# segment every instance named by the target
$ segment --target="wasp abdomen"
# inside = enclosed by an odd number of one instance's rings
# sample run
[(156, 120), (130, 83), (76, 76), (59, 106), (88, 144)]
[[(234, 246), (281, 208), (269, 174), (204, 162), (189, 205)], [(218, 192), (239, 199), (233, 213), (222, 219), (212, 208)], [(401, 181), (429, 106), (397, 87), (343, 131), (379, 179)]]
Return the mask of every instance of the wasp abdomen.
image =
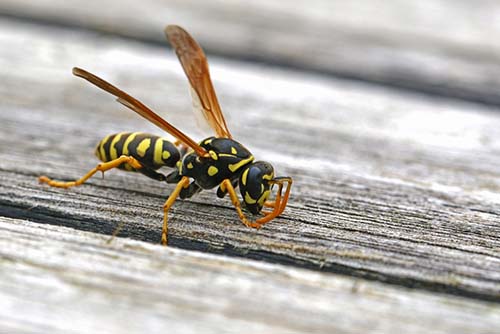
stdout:
[[(176, 146), (166, 139), (150, 134), (139, 132), (130, 133), (124, 132), (107, 136), (98, 143), (95, 152), (96, 156), (103, 162), (109, 162), (123, 155), (131, 156), (138, 160), (143, 166), (153, 169), (157, 169), (164, 166), (174, 167), (180, 158), (180, 153)], [(118, 168), (130, 171), (136, 171), (133, 167), (128, 164), (123, 164)]]

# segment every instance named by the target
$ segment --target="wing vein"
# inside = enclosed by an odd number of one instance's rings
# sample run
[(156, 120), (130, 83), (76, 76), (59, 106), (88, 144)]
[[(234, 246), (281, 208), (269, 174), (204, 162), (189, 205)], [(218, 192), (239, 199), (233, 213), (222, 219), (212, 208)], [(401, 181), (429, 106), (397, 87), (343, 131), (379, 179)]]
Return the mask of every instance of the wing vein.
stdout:
[(143, 117), (163, 130), (169, 133), (186, 145), (190, 147), (200, 156), (206, 155), (206, 151), (196, 143), (196, 142), (162, 118), (141, 102), (123, 91), (97, 76), (80, 68), (75, 67), (73, 70), (73, 74), (86, 80), (107, 92), (117, 97), (117, 101), (134, 111)]
[(198, 96), (200, 103), (192, 103), (195, 107), (199, 108), (206, 121), (219, 137), (232, 138), (219, 104), (210, 76), (208, 64), (205, 54), (198, 44), (185, 30), (178, 26), (174, 25), (170, 25), (165, 28), (165, 35), (173, 47), (178, 58), (190, 83), (193, 92)]

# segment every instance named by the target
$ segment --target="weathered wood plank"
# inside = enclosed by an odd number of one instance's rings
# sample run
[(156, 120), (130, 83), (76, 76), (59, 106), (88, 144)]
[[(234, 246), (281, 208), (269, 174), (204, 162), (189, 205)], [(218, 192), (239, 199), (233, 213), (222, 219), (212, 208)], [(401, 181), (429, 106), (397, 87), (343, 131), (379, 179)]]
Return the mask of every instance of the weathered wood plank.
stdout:
[[(500, 187), (500, 115), (491, 108), (415, 95), (253, 66), (222, 62), (214, 57), (211, 61), (214, 80), (234, 134), (260, 158), (274, 162), (279, 174), (291, 175), (295, 182), (289, 206), (283, 216), (257, 232), (242, 226), (228, 200), (220, 200), (210, 191), (191, 199), (177, 202), (172, 211), (171, 245), (279, 262), (489, 300), (500, 301), (500, 216), (498, 191)], [(160, 235), (161, 206), (172, 188), (140, 176), (117, 172), (107, 173), (105, 181), (95, 177), (86, 186), (69, 190), (51, 189), (37, 184), (36, 176), (42, 174), (69, 179), (78, 177), (95, 164), (92, 156), (93, 146), (103, 135), (124, 130), (153, 130), (151, 126), (118, 105), (109, 97), (70, 75), (70, 67), (78, 65), (96, 72), (143, 100), (185, 131), (196, 134), (191, 115), (186, 81), (175, 58), (164, 48), (131, 43), (91, 34), (1, 21), (0, 42), (8, 46), (0, 51), (0, 74), (3, 79), (0, 142), (0, 214), (109, 234), (119, 222), (127, 222), (121, 235), (157, 243)], [(19, 58), (19, 49), (27, 56)]]
[(349, 333), (357, 332), (410, 333), (490, 333), (496, 330), (500, 321), (500, 306), (453, 297), (435, 296), (429, 293), (387, 286), (383, 284), (345, 278), (259, 262), (247, 261), (163, 247), (126, 239), (115, 239), (110, 245), (105, 242), (107, 237), (71, 229), (0, 217), (0, 332), (19, 332), (84, 333), (95, 332), (118, 333), (162, 333), (166, 331), (178, 333), (232, 333), (240, 331), (266, 333)]
[(47, 22), (84, 27), (164, 43), (161, 30), (166, 23), (175, 23), (183, 25), (193, 32), (209, 51), (241, 58), (288, 65), (309, 70), (414, 89), (434, 94), (440, 94), (500, 105), (500, 45), (494, 37), (500, 35), (498, 20), (499, 5), (497, 1), (438, 0), (411, 2), (397, 0), (378, 2), (368, 0), (346, 1), (317, 0), (273, 1), (234, 1), (160, 0), (136, 1), (113, 0), (104, 2), (95, 0), (66, 1), (60, 0), (5, 0), (0, 3), (0, 13), (17, 17), (34, 18)]

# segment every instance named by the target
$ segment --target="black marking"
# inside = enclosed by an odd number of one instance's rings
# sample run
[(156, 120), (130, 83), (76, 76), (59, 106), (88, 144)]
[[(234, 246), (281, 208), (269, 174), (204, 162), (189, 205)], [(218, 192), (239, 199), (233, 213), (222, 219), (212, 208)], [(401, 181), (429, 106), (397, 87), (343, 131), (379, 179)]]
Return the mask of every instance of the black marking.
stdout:
[[(211, 189), (221, 184), (223, 180), (227, 179), (232, 180), (237, 179), (242, 168), (253, 161), (253, 156), (243, 145), (231, 139), (225, 138), (217, 138), (211, 137), (202, 141), (200, 145), (208, 152), (213, 152), (209, 158), (200, 158), (194, 152), (186, 155), (182, 162), (182, 166), (177, 176), (172, 175), (171, 179), (177, 179), (181, 176), (187, 176), (193, 178), (198, 185), (204, 189)], [(217, 173), (210, 175), (209, 170), (213, 171), (213, 167), (217, 168)], [(240, 167), (232, 170), (231, 165)], [(235, 150), (232, 148), (236, 148), (237, 154), (231, 153)], [(193, 167), (188, 169), (188, 165), (191, 166)], [(216, 159), (211, 157), (216, 155)]]
[(131, 133), (123, 133), (119, 140), (118, 141), (114, 146), (117, 152), (118, 157), (122, 155), (123, 155), (123, 150), (124, 146), (123, 146), (126, 140), (130, 134)]
[[(258, 161), (247, 166), (244, 171), (242, 171), (239, 182), (240, 186), (240, 191), (247, 209), (253, 214), (257, 214), (261, 211), (263, 202), (259, 203), (259, 200), (264, 193), (270, 189), (269, 181), (274, 176), (274, 170), (271, 164), (262, 161)], [(243, 173), (248, 170), (245, 184), (243, 181)], [(247, 195), (253, 200), (252, 202), (246, 201)]]
[[(138, 171), (145, 175), (156, 180), (162, 181), (166, 181), (166, 176), (162, 174), (155, 172), (155, 170), (163, 166), (174, 167), (180, 158), (180, 153), (176, 146), (170, 142), (159, 137), (145, 133), (120, 133), (111, 135), (104, 139), (98, 144), (97, 149), (98, 152), (103, 153), (103, 156), (99, 157), (102, 162), (107, 162), (112, 160), (111, 150), (114, 149), (116, 152), (116, 158), (117, 158), (123, 155), (131, 156), (138, 160), (144, 166), (145, 167)], [(162, 149), (169, 152), (169, 158), (164, 160), (162, 158), (162, 164), (158, 164), (155, 160), (155, 146), (158, 139), (163, 141)], [(149, 140), (151, 145), (144, 151), (144, 155), (139, 154), (138, 150), (139, 146), (144, 140)], [(111, 144), (118, 134), (121, 136), (112, 149)], [(124, 170), (127, 170), (124, 164), (117, 168)], [(135, 137), (130, 141), (131, 136)], [(134, 168), (132, 171), (136, 171)]]
[(102, 145), (102, 149), (101, 151), (102, 155), (101, 157), (102, 161), (107, 162), (111, 160), (110, 152), (110, 148), (112, 140), (113, 140), (116, 135), (114, 134), (105, 139), (101, 144)]

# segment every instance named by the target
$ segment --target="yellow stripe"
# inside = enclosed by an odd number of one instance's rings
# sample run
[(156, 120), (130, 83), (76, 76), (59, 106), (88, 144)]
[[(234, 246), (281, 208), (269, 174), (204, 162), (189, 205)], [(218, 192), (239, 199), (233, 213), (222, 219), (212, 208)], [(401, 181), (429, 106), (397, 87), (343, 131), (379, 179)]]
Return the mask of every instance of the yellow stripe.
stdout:
[(139, 144), (137, 148), (137, 153), (140, 157), (144, 157), (146, 154), (146, 152), (149, 148), (151, 144), (151, 138), (145, 138), (147, 139), (143, 139)]
[(120, 139), (123, 134), (124, 133), (118, 133), (120, 134), (116, 134), (112, 141), (110, 145), (110, 150), (109, 148), (110, 154), (110, 160), (113, 160), (118, 158), (117, 150), (116, 150), (115, 146), (116, 144)]
[(248, 168), (243, 172), (242, 177), (242, 182), (244, 186), (246, 186), (247, 178), (249, 170), (249, 168)]
[(154, 163), (158, 165), (163, 165), (162, 155), (163, 147), (163, 139), (159, 138), (156, 141), (154, 149)]
[(269, 196), (270, 192), (270, 190), (266, 190), (261, 196), (258, 201), (258, 204), (262, 206), (264, 205), (264, 203)]
[(177, 160), (176, 166), (178, 170), (179, 174), (183, 175), (182, 174), (183, 162), (184, 161), (180, 160), (178, 162)]
[(228, 167), (229, 168), (231, 172), (235, 172), (237, 170), (242, 166), (252, 161), (253, 161), (254, 157), (252, 156), (249, 157), (249, 158), (242, 160), (235, 164), (229, 164)]
[(100, 153), (100, 149), (101, 143), (99, 142), (96, 147), (95, 150), (95, 152), (94, 152), (97, 158), (102, 161), (102, 158)]
[(107, 135), (100, 143), (99, 148), (100, 159), (103, 161), (106, 156), (104, 149), (104, 145), (109, 139), (111, 135)]
[(134, 132), (136, 133), (131, 133), (125, 141), (123, 145), (122, 152), (123, 150), (123, 155), (129, 155), (129, 151), (128, 147), (130, 143), (134, 140), (136, 136), (140, 134), (140, 132)]
[(247, 191), (245, 194), (245, 203), (249, 204), (253, 204), (257, 202), (255, 199), (251, 198), (251, 197)]

